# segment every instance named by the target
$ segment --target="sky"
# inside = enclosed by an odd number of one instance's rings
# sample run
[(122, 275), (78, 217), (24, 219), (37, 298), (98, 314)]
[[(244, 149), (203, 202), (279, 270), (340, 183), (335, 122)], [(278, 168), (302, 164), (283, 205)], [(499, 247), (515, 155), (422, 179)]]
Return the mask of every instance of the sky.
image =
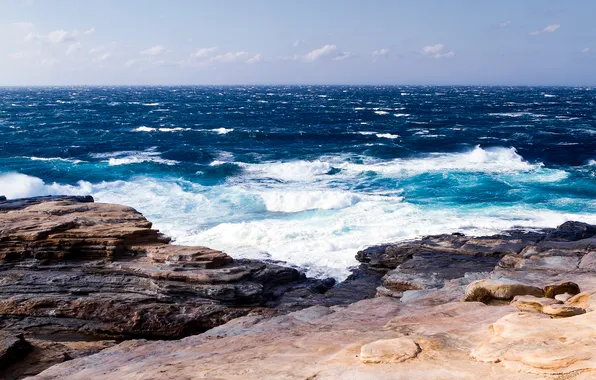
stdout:
[(210, 85), (243, 84), (385, 84), (408, 85), (596, 85), (596, 1), (503, 0), (499, 1), (441, 0), (162, 0), (0, 0), (0, 86), (63, 85)]

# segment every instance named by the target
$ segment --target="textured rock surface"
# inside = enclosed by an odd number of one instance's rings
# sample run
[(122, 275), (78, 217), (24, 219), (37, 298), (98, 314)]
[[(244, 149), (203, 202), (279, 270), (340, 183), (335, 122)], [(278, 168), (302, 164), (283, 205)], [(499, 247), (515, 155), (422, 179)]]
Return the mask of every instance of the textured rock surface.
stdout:
[[(378, 297), (343, 306), (317, 306), (284, 315), (267, 316), (263, 313), (241, 317), (199, 335), (168, 342), (129, 341), (94, 355), (57, 365), (38, 375), (36, 379), (123, 378), (299, 379), (504, 379), (525, 379), (560, 378), (579, 380), (593, 379), (596, 375), (596, 329), (593, 294), (596, 290), (596, 275), (588, 269), (569, 265), (569, 258), (578, 263), (594, 251), (592, 227), (582, 224), (566, 223), (560, 230), (520, 231), (484, 238), (471, 238), (460, 235), (442, 235), (405, 243), (374, 247), (357, 254), (363, 265), (354, 273), (379, 273), (384, 283), (390, 276), (416, 286), (388, 289), (387, 297)], [(518, 297), (515, 301), (526, 300), (530, 312), (520, 312), (513, 303), (499, 300), (485, 304), (478, 302), (461, 302), (469, 285), (477, 280), (489, 280), (489, 284), (505, 284), (507, 291), (498, 297), (513, 297), (512, 284), (525, 284), (523, 289), (542, 296), (544, 286), (573, 281), (583, 291), (563, 304), (554, 299), (525, 296)], [(535, 311), (549, 306), (563, 308), (576, 307), (588, 311), (578, 316), (555, 318)], [(399, 344), (379, 343), (375, 355), (363, 347), (378, 341), (393, 341)], [(401, 355), (409, 356), (412, 341), (418, 348), (416, 356), (400, 362)], [(445, 266), (433, 264), (433, 254), (438, 257), (437, 262), (450, 264)], [(369, 357), (375, 357), (376, 364), (367, 363)], [(394, 353), (397, 360), (387, 364)]]
[[(0, 271), (2, 325), (37, 336), (61, 336), (65, 342), (30, 339), (34, 350), (25, 360), (34, 360), (37, 351), (48, 364), (58, 363), (35, 377), (39, 379), (189, 378), (230, 379), (503, 379), (535, 379), (553, 375), (570, 379), (593, 379), (596, 372), (595, 274), (590, 263), (596, 244), (596, 227), (571, 221), (556, 229), (511, 231), (497, 236), (471, 238), (460, 234), (431, 236), (415, 241), (374, 247), (357, 253), (362, 264), (348, 281), (326, 291), (333, 282), (307, 280), (295, 270), (277, 265), (230, 259), (225, 254), (201, 247), (172, 247), (134, 210), (112, 209), (80, 199), (36, 200), (0, 207), (0, 219), (11, 213), (28, 213), (26, 219), (35, 218), (1, 239), (6, 255)], [(84, 334), (133, 337), (166, 332), (176, 338), (226, 322), (201, 334), (168, 341), (128, 340), (122, 343), (85, 341)], [(574, 282), (579, 287), (563, 286), (550, 293), (583, 291), (563, 303), (551, 298), (518, 297), (512, 304), (503, 300), (519, 294), (543, 295), (545, 286)], [(461, 302), (470, 286), (482, 289), (485, 302)], [(353, 301), (376, 293), (385, 297)], [(569, 310), (585, 310), (584, 314), (570, 316)], [(44, 345), (55, 345), (52, 357)], [(525, 312), (515, 308), (524, 301)], [(2, 226), (13, 229), (15, 220)], [(25, 318), (14, 310), (28, 313)]]
[[(290, 267), (250, 260), (234, 260), (225, 253), (204, 247), (188, 247), (169, 245), (169, 239), (159, 234), (143, 216), (132, 208), (118, 205), (94, 203), (92, 197), (40, 197), (0, 202), (0, 328), (14, 335), (23, 332), (28, 339), (85, 343), (97, 339), (164, 338), (178, 338), (202, 332), (250, 312), (265, 312), (273, 306), (275, 312), (283, 310), (289, 311), (316, 304), (349, 303), (374, 294), (374, 289), (366, 291), (357, 285), (359, 277), (336, 288), (328, 295), (322, 294), (335, 284), (333, 280), (312, 280)], [(37, 344), (38, 349), (57, 347)]]
[(479, 293), (488, 294), (490, 298), (497, 300), (512, 300), (515, 296), (528, 295), (538, 297), (544, 297), (544, 292), (541, 288), (505, 279), (500, 279), (498, 280), (480, 280), (472, 282), (466, 289), (464, 301), (477, 301), (474, 296)]
[(365, 363), (383, 363), (388, 364), (395, 363), (399, 363), (407, 360), (416, 357), (420, 351), (420, 347), (412, 339), (404, 338), (397, 338), (395, 339), (385, 339), (369, 343), (361, 347), (360, 356), (360, 360)]

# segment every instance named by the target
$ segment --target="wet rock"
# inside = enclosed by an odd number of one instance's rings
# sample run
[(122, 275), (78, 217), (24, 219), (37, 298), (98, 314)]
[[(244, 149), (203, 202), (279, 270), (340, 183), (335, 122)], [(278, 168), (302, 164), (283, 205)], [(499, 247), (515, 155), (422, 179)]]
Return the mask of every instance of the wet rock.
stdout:
[(416, 357), (420, 351), (420, 347), (413, 340), (406, 338), (398, 338), (396, 339), (379, 340), (362, 346), (359, 357), (362, 362), (367, 363), (383, 363), (385, 364), (400, 363), (409, 359)]
[(551, 284), (544, 287), (544, 291), (545, 297), (551, 298), (555, 298), (556, 295), (561, 294), (567, 293), (573, 295), (579, 294), (580, 290), (579, 286), (573, 282), (561, 282), (563, 283)]
[(8, 199), (4, 196), (0, 195), (0, 202), (3, 202), (7, 200)]
[(537, 287), (505, 279), (501, 279), (497, 280), (480, 280), (472, 282), (467, 288), (466, 291), (464, 301), (480, 301), (476, 298), (481, 294), (488, 295), (493, 299), (500, 300), (512, 300), (515, 296), (526, 295), (531, 295), (537, 297), (542, 297), (544, 294), (543, 290)]
[(574, 221), (569, 221), (559, 226), (553, 231), (548, 234), (545, 238), (545, 240), (556, 241), (575, 241), (592, 237), (596, 235), (596, 226), (585, 223)]

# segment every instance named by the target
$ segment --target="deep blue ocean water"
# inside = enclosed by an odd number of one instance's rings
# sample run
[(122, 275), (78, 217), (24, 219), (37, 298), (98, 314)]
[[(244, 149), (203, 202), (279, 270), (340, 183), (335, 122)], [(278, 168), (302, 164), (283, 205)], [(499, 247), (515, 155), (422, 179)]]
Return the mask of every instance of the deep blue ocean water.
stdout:
[(417, 237), (424, 234), (460, 231), (470, 234), (492, 233), (514, 226), (554, 226), (570, 219), (596, 223), (596, 88), (418, 87), (361, 87), (338, 86), (246, 87), (116, 87), (0, 88), (0, 193), (10, 198), (51, 194), (91, 194), (99, 201), (122, 203), (135, 207), (180, 244), (204, 245), (224, 250), (234, 257), (272, 258), (300, 266), (317, 276), (345, 277), (357, 250), (374, 244)]

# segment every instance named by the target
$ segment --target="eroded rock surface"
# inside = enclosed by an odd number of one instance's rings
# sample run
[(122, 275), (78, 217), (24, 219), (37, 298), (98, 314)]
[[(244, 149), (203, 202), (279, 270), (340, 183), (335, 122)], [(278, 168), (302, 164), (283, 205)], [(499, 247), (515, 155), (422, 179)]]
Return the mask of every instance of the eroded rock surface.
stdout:
[[(320, 297), (305, 296), (300, 288), (286, 290), (277, 302), (282, 302), (287, 295), (293, 302), (305, 298), (319, 303), (312, 307), (284, 314), (273, 311), (245, 314), (204, 333), (173, 341), (129, 340), (90, 356), (82, 357), (53, 366), (35, 377), (39, 379), (187, 378), (232, 379), (483, 379), (487, 380), (561, 378), (579, 380), (593, 379), (596, 374), (596, 326), (593, 295), (596, 291), (596, 276), (590, 265), (580, 265), (594, 254), (596, 227), (571, 221), (555, 229), (533, 230), (517, 230), (490, 237), (468, 237), (461, 234), (432, 236), (415, 241), (374, 247), (357, 253), (362, 264), (353, 277), (370, 293), (375, 288), (370, 284), (380, 277), (378, 297), (334, 306), (317, 301), (334, 292), (336, 300), (354, 293), (356, 287), (336, 287)], [(462, 302), (471, 283), (483, 285), (487, 302)], [(573, 283), (578, 287), (562, 286), (550, 295), (581, 292), (564, 301), (543, 297), (545, 286)], [(157, 274), (179, 260), (163, 260), (159, 263), (152, 262), (146, 251), (137, 251), (142, 261), (151, 261), (151, 266), (160, 265)], [(585, 313), (571, 316), (547, 314), (552, 308), (561, 310), (582, 309)], [(231, 263), (212, 269), (217, 272)], [(112, 262), (129, 267), (119, 259)], [(524, 304), (521, 312), (516, 304)]]

